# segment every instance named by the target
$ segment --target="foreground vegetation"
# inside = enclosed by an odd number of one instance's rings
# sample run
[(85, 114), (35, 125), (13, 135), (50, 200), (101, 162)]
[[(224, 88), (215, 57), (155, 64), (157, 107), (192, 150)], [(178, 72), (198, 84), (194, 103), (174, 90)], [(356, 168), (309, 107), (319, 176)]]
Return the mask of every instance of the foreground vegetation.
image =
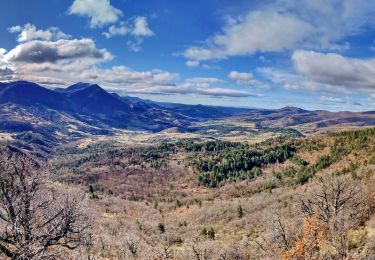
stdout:
[(69, 193), (63, 191), (57, 187), (52, 187), (53, 184), (48, 182), (49, 177), (44, 170), (43, 166), (38, 162), (21, 154), (10, 154), (3, 151), (0, 155), (0, 170), (1, 174), (0, 183), (0, 252), (6, 257), (13, 259), (51, 259), (62, 254), (64, 248), (72, 250), (90, 243), (91, 236), (90, 232), (91, 224), (87, 214), (84, 210), (84, 205), (76, 193), (71, 189)]
[[(22, 248), (40, 248), (43, 255), (61, 256), (65, 259), (291, 259), (370, 259), (375, 257), (375, 199), (375, 128), (357, 130), (323, 136), (301, 137), (278, 137), (255, 144), (224, 141), (212, 141), (194, 142), (187, 141), (149, 145), (128, 146), (114, 142), (98, 142), (83, 146), (72, 144), (58, 148), (47, 164), (48, 172), (42, 176), (47, 182), (42, 184), (44, 194), (60, 194), (58, 199), (50, 201), (48, 196), (42, 197), (52, 204), (42, 210), (59, 213), (63, 209), (73, 209), (64, 205), (64, 189), (70, 186), (69, 194), (77, 194), (69, 201), (69, 205), (74, 205), (77, 226), (82, 228), (79, 233), (74, 232), (55, 244), (41, 242), (23, 237)], [(8, 183), (9, 169), (3, 168), (0, 183)], [(40, 213), (33, 228), (44, 222), (40, 216), (55, 216), (51, 214)], [(22, 182), (15, 182), (13, 188), (22, 187)], [(74, 241), (65, 240), (75, 238), (72, 234), (80, 234)], [(2, 225), (2, 232), (8, 233), (6, 226)], [(67, 219), (59, 217), (57, 223)], [(76, 204), (77, 199), (86, 203)], [(86, 215), (92, 215), (94, 219), (88, 219)], [(8, 250), (14, 250), (16, 246), (10, 246)], [(35, 254), (28, 258), (38, 259)], [(9, 256), (3, 248), (4, 254)]]

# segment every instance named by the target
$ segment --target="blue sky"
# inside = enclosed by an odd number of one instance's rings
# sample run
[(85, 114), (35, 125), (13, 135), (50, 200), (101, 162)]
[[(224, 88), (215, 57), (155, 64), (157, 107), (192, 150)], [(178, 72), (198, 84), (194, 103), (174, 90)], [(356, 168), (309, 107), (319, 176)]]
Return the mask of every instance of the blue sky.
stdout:
[(96, 83), (113, 92), (161, 101), (232, 106), (275, 108), (286, 106), (296, 106), (308, 109), (345, 110), (362, 111), (375, 109), (375, 3), (362, 0), (304, 0), (296, 1), (282, 0), (266, 1), (236, 0), (203, 0), (197, 1), (147, 0), (3, 0), (0, 24), (0, 81), (30, 80), (52, 88), (66, 86), (79, 81)]

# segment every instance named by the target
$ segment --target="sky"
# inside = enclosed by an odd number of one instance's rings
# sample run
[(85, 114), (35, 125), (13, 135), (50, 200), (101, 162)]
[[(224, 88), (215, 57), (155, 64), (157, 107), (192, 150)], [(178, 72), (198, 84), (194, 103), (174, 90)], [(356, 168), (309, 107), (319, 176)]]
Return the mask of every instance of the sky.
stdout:
[(265, 0), (261, 1), (245, 0), (201, 0), (197, 1), (167, 0), (2, 0), (0, 24), (0, 81), (28, 80), (51, 88), (66, 87), (77, 82), (97, 83), (110, 92), (161, 101), (184, 103), (244, 107), (275, 108), (294, 106), (312, 110), (321, 109), (333, 111), (375, 111), (375, 1), (361, 0)]

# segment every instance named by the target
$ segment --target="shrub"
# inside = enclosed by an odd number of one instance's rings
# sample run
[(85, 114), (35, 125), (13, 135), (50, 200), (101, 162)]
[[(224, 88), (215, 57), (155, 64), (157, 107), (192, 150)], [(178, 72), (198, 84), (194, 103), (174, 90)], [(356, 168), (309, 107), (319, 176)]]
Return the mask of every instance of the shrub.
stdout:
[(238, 206), (236, 211), (237, 215), (238, 218), (242, 218), (244, 214), (243, 211), (243, 209), (241, 205)]
[(215, 229), (214, 231), (213, 227), (212, 227), (208, 229), (207, 232), (207, 237), (212, 240), (216, 239), (215, 238)]
[(290, 160), (295, 164), (301, 166), (307, 166), (308, 164), (308, 162), (297, 156), (293, 156)]
[(158, 225), (158, 229), (160, 233), (165, 233), (166, 229), (165, 230), (165, 225), (163, 223), (159, 223)]
[(200, 232), (200, 235), (204, 236), (205, 238), (207, 234), (207, 229), (204, 227), (203, 227)]

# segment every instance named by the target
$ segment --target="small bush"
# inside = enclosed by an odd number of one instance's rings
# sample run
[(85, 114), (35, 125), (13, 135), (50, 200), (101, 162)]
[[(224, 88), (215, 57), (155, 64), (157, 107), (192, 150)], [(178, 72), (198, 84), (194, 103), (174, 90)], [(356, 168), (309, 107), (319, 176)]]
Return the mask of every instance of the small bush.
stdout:
[(243, 209), (241, 205), (238, 206), (236, 211), (237, 215), (238, 218), (242, 218), (244, 214), (243, 211)]
[(211, 228), (207, 230), (207, 237), (212, 240), (216, 239), (215, 238), (215, 231), (212, 226)]
[(161, 223), (158, 224), (158, 229), (160, 233), (165, 233), (166, 229), (165, 230), (165, 225)]

